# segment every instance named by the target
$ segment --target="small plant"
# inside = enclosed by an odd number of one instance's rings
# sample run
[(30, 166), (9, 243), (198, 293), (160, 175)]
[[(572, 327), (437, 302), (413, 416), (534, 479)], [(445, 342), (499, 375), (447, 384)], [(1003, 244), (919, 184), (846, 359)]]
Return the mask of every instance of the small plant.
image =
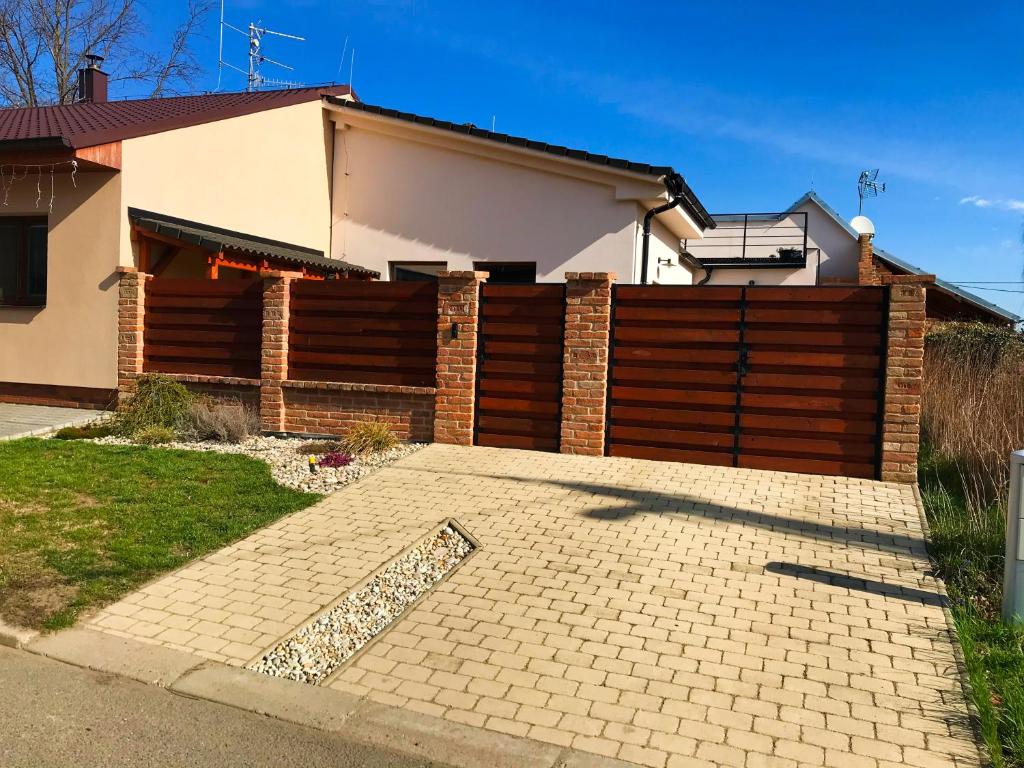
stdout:
[(176, 436), (175, 430), (161, 425), (150, 425), (134, 432), (131, 436), (131, 441), (144, 445), (154, 445), (172, 442)]
[(355, 455), (383, 452), (398, 446), (399, 441), (393, 432), (389, 424), (379, 421), (369, 421), (356, 424), (351, 428), (341, 442), (342, 447), (348, 452)]
[(93, 439), (107, 437), (114, 433), (114, 429), (112, 425), (108, 423), (93, 423), (85, 425), (65, 427), (57, 431), (54, 435), (54, 439), (67, 440), (72, 440)]
[(296, 453), (303, 456), (316, 455), (321, 455), (339, 452), (342, 447), (340, 442), (336, 440), (321, 440), (317, 441), (312, 441), (304, 443), (296, 447)]
[(174, 431), (182, 425), (195, 398), (182, 384), (165, 375), (147, 374), (137, 378), (135, 392), (117, 414), (113, 423), (114, 432), (120, 435), (130, 437), (151, 426), (160, 426)]
[(322, 456), (318, 462), (319, 466), (326, 468), (337, 468), (349, 466), (353, 460), (353, 455), (341, 452), (330, 452)]
[(219, 401), (207, 398), (194, 400), (189, 409), (186, 422), (181, 431), (193, 439), (204, 440), (213, 440), (230, 443), (239, 443), (259, 431), (259, 424), (257, 415), (240, 401)]

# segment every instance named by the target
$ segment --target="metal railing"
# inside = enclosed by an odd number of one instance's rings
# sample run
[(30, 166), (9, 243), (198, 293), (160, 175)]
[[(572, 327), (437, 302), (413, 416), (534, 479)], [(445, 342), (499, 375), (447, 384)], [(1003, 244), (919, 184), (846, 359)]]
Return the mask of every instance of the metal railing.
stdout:
[(703, 239), (683, 241), (683, 250), (703, 264), (711, 266), (805, 266), (808, 252), (807, 229), (807, 212), (793, 212), (726, 214), (713, 214), (718, 227), (706, 231)]

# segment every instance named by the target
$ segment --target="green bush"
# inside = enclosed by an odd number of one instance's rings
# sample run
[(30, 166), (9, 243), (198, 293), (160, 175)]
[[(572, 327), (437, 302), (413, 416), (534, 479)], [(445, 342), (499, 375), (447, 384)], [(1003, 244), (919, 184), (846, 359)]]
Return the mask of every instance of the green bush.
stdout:
[(54, 434), (54, 438), (62, 440), (69, 440), (92, 439), (107, 437), (114, 433), (113, 425), (109, 423), (93, 423), (88, 425), (65, 427), (59, 430)]
[(359, 423), (351, 427), (341, 442), (341, 446), (345, 452), (357, 455), (387, 451), (397, 446), (399, 441), (393, 432), (389, 424), (379, 421), (368, 421)]
[(174, 429), (160, 425), (154, 424), (138, 430), (131, 434), (130, 438), (133, 442), (145, 445), (152, 445), (163, 444), (171, 442), (175, 439), (176, 433)]
[(150, 427), (159, 426), (176, 431), (185, 425), (195, 397), (181, 384), (167, 376), (156, 374), (146, 374), (137, 379), (135, 392), (115, 416), (114, 427), (116, 434), (134, 439), (134, 435)]

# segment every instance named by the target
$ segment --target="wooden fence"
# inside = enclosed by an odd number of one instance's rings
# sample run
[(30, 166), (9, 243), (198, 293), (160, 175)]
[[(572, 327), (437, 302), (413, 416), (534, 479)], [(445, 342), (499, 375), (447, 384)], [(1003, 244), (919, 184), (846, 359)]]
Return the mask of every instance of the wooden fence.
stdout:
[(147, 372), (180, 373), (227, 377), (260, 378), (263, 285), (261, 280), (222, 280), (160, 278), (146, 281), (145, 294), (143, 370)]
[(295, 280), (291, 285), (289, 332), (289, 378), (297, 380), (423, 386), (434, 386), (436, 374), (438, 300), (436, 282), (407, 282), (317, 281)]

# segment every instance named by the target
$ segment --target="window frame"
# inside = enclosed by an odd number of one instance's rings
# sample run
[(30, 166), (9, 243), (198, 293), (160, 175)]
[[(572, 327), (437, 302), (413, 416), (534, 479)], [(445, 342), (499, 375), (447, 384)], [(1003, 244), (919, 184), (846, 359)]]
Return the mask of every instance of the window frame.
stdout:
[[(8, 216), (0, 216), (0, 226), (14, 223), (17, 229), (17, 238), (15, 262), (15, 295), (13, 299), (0, 298), (0, 308), (15, 307), (42, 308), (46, 306), (48, 290), (48, 252), (49, 248), (48, 237), (48, 220), (47, 216), (12, 215)], [(42, 295), (28, 293), (30, 265), (29, 250), (31, 228), (41, 226), (46, 227), (46, 250), (44, 254), (44, 286)]]
[[(434, 267), (440, 267), (439, 271), (443, 271), (448, 269), (448, 263), (445, 261), (431, 261), (409, 260), (397, 260), (393, 261), (389, 261), (388, 274), (389, 281), (400, 282), (405, 282), (396, 278), (396, 268), (399, 269), (406, 265), (416, 265)], [(434, 275), (427, 279), (432, 279), (436, 281), (437, 277)], [(424, 275), (429, 273), (420, 273)]]
[(529, 282), (523, 282), (519, 281), (513, 282), (500, 280), (492, 282), (489, 277), (488, 282), (495, 284), (522, 285), (531, 285), (538, 284), (537, 278), (538, 272), (536, 261), (510, 261), (493, 260), (489, 261), (474, 261), (474, 270), (488, 272), (496, 266), (501, 267), (524, 268), (533, 267), (534, 279)]

